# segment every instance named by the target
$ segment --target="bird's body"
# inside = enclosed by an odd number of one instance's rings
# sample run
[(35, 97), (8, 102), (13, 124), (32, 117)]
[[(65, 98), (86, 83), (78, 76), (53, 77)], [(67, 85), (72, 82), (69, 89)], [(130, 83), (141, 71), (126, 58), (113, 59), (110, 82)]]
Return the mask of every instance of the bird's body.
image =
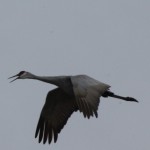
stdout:
[(139, 102), (135, 99), (130, 97), (124, 97), (116, 95), (113, 93), (109, 91), (110, 86), (109, 85), (96, 80), (86, 75), (66, 76), (57, 76), (53, 77), (41, 76), (37, 76), (30, 73), (29, 72), (21, 71), (20, 73), (12, 77), (18, 77), (12, 81), (19, 79), (34, 79), (53, 84), (57, 86), (57, 88), (49, 92), (48, 92), (44, 106), (41, 112), (35, 135), (35, 137), (39, 137), (39, 142), (43, 141), (44, 145), (48, 139), (49, 144), (50, 144), (53, 138), (55, 143), (61, 130), (67, 122), (68, 118), (70, 117), (73, 112), (78, 110), (83, 113), (84, 117), (90, 118), (90, 117), (96, 115), (94, 116), (98, 117), (98, 113), (97, 113), (100, 100), (99, 98), (102, 96), (105, 97), (111, 96), (112, 97), (118, 98), (123, 100), (130, 101)]

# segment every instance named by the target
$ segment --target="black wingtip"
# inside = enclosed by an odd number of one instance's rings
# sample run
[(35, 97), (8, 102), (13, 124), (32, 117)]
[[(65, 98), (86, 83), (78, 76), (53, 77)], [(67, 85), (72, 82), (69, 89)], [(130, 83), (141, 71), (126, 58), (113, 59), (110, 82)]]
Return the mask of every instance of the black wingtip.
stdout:
[(54, 128), (53, 130), (54, 142), (55, 144), (57, 142), (58, 134), (56, 130)]

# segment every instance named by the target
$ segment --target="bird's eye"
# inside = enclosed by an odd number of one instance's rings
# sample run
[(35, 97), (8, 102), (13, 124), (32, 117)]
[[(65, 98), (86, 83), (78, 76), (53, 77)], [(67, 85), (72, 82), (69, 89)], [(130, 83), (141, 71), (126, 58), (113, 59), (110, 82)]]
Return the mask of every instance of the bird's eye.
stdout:
[(26, 73), (25, 71), (21, 71), (18, 75), (19, 76), (21, 76)]

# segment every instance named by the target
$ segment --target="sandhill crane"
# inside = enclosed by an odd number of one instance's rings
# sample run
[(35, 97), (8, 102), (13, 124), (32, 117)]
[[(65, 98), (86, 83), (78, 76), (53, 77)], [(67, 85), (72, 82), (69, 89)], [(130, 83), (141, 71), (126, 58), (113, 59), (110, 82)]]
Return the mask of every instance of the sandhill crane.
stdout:
[(19, 73), (9, 78), (18, 77), (11, 81), (11, 82), (15, 81), (17, 79), (34, 79), (53, 84), (57, 86), (58, 87), (48, 92), (46, 99), (46, 101), (42, 110), (41, 113), (37, 126), (35, 134), (35, 139), (37, 136), (39, 140), (39, 144), (42, 140), (44, 145), (45, 144), (47, 140), (50, 145), (51, 142), (53, 138), (55, 143), (56, 142), (58, 137), (58, 135), (64, 126), (67, 122), (68, 119), (74, 111), (78, 111), (78, 110), (83, 113), (84, 117), (90, 118), (90, 117), (95, 115), (96, 119), (98, 117), (98, 113), (97, 113), (100, 100), (98, 99), (102, 96), (103, 97), (108, 97), (108, 96), (120, 99), (127, 101), (138, 102), (137, 100), (131, 97), (124, 97), (116, 95), (109, 90), (110, 86), (109, 85), (96, 80), (86, 75), (66, 76), (56, 76), (52, 77), (46, 76), (37, 76), (28, 72), (24, 71), (22, 71)]

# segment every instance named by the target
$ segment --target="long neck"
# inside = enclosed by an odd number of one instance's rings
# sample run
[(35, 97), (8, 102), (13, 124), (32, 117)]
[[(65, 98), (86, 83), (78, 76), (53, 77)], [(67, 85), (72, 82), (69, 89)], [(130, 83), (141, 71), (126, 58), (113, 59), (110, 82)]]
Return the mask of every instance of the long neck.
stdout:
[(67, 77), (68, 76), (53, 76), (55, 77), (51, 76), (52, 77), (48, 76), (39, 76), (33, 75), (35, 76), (31, 79), (34, 79), (42, 81), (48, 83), (53, 84), (57, 86), (59, 86), (63, 85), (63, 83)]
[(56, 76), (52, 77), (46, 76), (39, 76), (33, 75), (32, 78), (33, 79), (39, 80), (47, 83), (53, 84), (57, 86), (67, 93), (67, 94), (75, 96), (74, 95), (72, 83), (70, 77), (71, 76)]

